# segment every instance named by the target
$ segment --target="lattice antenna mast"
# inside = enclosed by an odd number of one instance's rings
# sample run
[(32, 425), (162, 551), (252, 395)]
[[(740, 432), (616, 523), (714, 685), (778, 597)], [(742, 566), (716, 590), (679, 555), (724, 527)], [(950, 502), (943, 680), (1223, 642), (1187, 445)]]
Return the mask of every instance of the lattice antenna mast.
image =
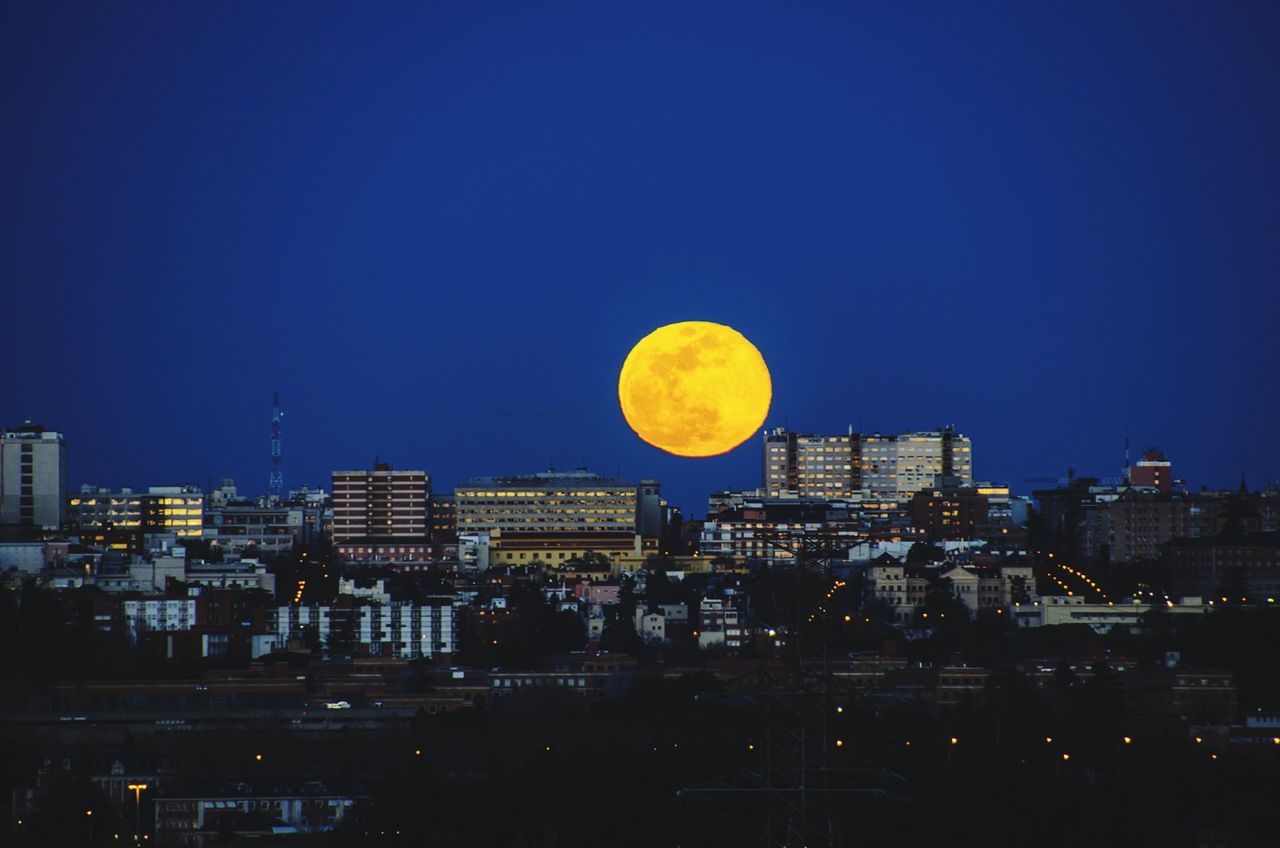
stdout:
[(271, 437), (271, 469), (268, 487), (268, 497), (275, 502), (282, 500), (284, 492), (282, 448), (282, 415), (279, 392), (275, 391), (273, 395), (273, 411)]

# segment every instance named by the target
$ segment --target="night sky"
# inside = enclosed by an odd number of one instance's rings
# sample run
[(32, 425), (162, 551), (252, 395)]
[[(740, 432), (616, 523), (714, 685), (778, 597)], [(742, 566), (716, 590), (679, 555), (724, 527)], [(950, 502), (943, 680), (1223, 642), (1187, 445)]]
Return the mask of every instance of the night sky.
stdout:
[(285, 400), (285, 485), (328, 484), (329, 470), (385, 461), (431, 471), (440, 490), (470, 476), (575, 467), (660, 479), (672, 500), (700, 516), (709, 490), (760, 484), (759, 442), (710, 460), (675, 459), (638, 441), (617, 410), (616, 374), (631, 344), (662, 323), (696, 318), (734, 325), (762, 350), (776, 389), (769, 424), (805, 431), (928, 429), (951, 422), (974, 439), (975, 475), (1027, 489), (1023, 477), (1119, 473), (1127, 431), (1136, 449), (1159, 444), (1191, 485), (1236, 485), (1243, 465), (1254, 487), (1280, 475), (1277, 331), (1280, 305), (1280, 5), (1275, 2), (748, 4), (467, 3), (83, 3), (6, 2), (0, 10), (0, 355), (0, 425), (35, 419), (68, 434), (70, 484), (136, 485), (233, 477), (251, 495), (267, 487), (271, 390)]

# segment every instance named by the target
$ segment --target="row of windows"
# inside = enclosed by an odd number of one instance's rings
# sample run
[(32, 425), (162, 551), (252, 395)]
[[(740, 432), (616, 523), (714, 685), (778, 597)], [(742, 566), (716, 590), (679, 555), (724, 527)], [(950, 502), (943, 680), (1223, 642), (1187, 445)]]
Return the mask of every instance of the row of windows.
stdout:
[(584, 490), (562, 491), (533, 491), (465, 490), (459, 489), (456, 493), (456, 498), (493, 498), (497, 497), (546, 499), (572, 497), (576, 498), (593, 497), (633, 498), (635, 494), (633, 489), (628, 489), (609, 491), (590, 491)]

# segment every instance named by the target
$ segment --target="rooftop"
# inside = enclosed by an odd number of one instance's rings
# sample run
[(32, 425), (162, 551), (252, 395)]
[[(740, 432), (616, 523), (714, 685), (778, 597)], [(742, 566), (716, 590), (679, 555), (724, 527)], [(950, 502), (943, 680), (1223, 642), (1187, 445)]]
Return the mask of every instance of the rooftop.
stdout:
[(477, 487), (481, 486), (490, 487), (501, 485), (544, 486), (555, 486), (577, 482), (601, 485), (634, 488), (636, 483), (619, 478), (592, 473), (585, 468), (579, 468), (571, 472), (558, 472), (553, 469), (528, 475), (496, 476), (475, 477), (459, 484), (457, 488)]

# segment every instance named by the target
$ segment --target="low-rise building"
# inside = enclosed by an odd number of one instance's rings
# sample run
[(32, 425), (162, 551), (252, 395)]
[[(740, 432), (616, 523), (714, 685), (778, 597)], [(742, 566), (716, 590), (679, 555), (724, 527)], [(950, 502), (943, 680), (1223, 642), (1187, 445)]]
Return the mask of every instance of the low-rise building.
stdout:
[(138, 643), (144, 633), (190, 631), (198, 625), (198, 607), (196, 598), (162, 598), (160, 599), (127, 599), (122, 602), (122, 609), (126, 634), (134, 644)]
[(276, 583), (275, 576), (258, 560), (243, 560), (238, 562), (218, 563), (208, 563), (201, 561), (188, 562), (182, 579), (188, 586), (196, 586), (212, 589), (233, 589), (265, 591), (274, 594)]
[(237, 500), (207, 508), (204, 515), (203, 538), (221, 551), (224, 558), (241, 556), (251, 549), (268, 558), (287, 553), (296, 545), (305, 544), (318, 535), (321, 510), (315, 505), (284, 503), (271, 503)]
[(240, 783), (207, 791), (168, 790), (157, 794), (154, 800), (156, 841), (159, 846), (198, 846), (222, 844), (225, 834), (232, 834), (239, 839), (269, 837), (285, 834), (311, 834), (331, 831), (350, 816), (357, 799), (353, 794), (329, 791), (317, 781), (295, 788), (256, 788)]
[[(1046, 595), (1029, 605), (1023, 604), (1015, 605), (1014, 612), (1015, 618), (1020, 626), (1048, 626), (1064, 624), (1086, 624), (1099, 633), (1104, 634), (1116, 626), (1135, 627), (1141, 624), (1144, 617), (1156, 607), (1152, 603), (1132, 602), (1088, 603), (1083, 596)], [(1203, 615), (1212, 608), (1199, 597), (1185, 597), (1175, 604), (1163, 606), (1165, 610), (1171, 615)]]
[(905, 624), (911, 621), (916, 610), (923, 605), (929, 588), (938, 583), (945, 583), (956, 597), (974, 614), (990, 611), (1007, 611), (1017, 604), (1031, 604), (1037, 599), (1034, 569), (1029, 563), (992, 566), (939, 564), (930, 566), (908, 566), (883, 555), (866, 570), (866, 599), (888, 605), (896, 622)]
[(748, 637), (746, 625), (743, 614), (731, 599), (703, 598), (699, 608), (699, 623), (697, 634), (699, 648), (725, 647), (731, 650), (741, 648)]
[(853, 545), (864, 537), (865, 528), (861, 528), (849, 502), (786, 498), (758, 498), (746, 500), (707, 518), (703, 525), (699, 545), (701, 558), (726, 558), (741, 562), (775, 565), (788, 564), (794, 561), (796, 549), (803, 539), (830, 538), (833, 545)]
[(272, 611), (268, 630), (277, 634), (280, 642), (316, 640), (328, 650), (370, 656), (398, 657), (404, 659), (428, 658), (455, 653), (458, 647), (459, 629), (454, 596), (441, 596), (420, 604), (405, 602), (375, 603), (341, 606), (313, 605), (279, 607)]

